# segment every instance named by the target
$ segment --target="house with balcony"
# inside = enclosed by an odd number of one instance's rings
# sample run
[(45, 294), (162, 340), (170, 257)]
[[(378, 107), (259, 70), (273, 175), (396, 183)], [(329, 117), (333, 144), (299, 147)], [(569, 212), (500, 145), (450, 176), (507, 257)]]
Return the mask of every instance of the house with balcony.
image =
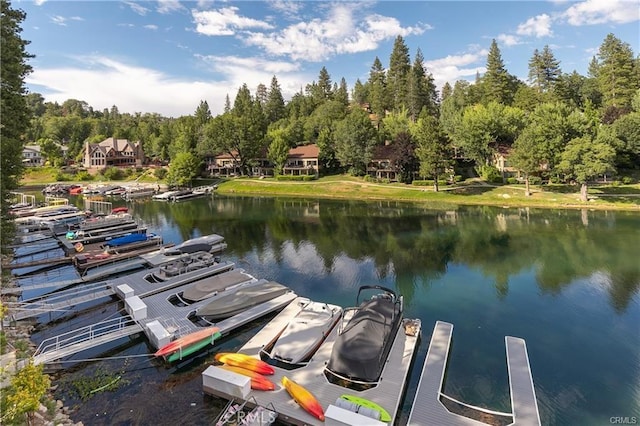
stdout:
[(101, 142), (96, 144), (85, 143), (84, 161), (83, 166), (90, 170), (102, 170), (110, 166), (117, 167), (141, 167), (144, 163), (144, 154), (141, 141), (133, 142), (125, 139), (108, 138)]
[(396, 170), (392, 165), (391, 162), (393, 146), (388, 144), (375, 146), (371, 160), (367, 166), (366, 171), (367, 175), (377, 179), (387, 179), (390, 181), (397, 181)]
[[(295, 147), (289, 150), (288, 157), (283, 169), (283, 174), (288, 175), (318, 175), (319, 171), (319, 148), (314, 144)], [(242, 173), (237, 152), (224, 153), (213, 156), (209, 156), (205, 157), (206, 172), (211, 176), (222, 177), (231, 177), (241, 175)], [(266, 150), (257, 158), (253, 159), (250, 175), (258, 177), (266, 177), (274, 175), (274, 165), (267, 159)]]
[(41, 153), (41, 147), (38, 145), (25, 145), (22, 151), (22, 162), (24, 166), (29, 167), (38, 167), (44, 165), (44, 159)]
[(287, 160), (283, 168), (283, 175), (292, 175), (296, 176), (303, 175), (313, 175), (318, 176), (319, 172), (319, 147), (315, 144), (309, 144), (295, 147), (289, 150)]

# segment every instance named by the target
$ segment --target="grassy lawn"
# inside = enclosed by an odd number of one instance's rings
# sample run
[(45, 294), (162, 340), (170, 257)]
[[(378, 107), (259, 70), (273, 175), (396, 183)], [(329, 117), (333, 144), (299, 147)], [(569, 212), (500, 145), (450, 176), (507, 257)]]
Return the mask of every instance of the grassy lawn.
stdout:
[(222, 194), (290, 196), (314, 198), (328, 198), (378, 200), (389, 199), (403, 201), (425, 202), (439, 204), (470, 205), (489, 205), (515, 207), (578, 208), (631, 210), (640, 210), (640, 185), (599, 186), (589, 190), (591, 201), (584, 203), (579, 200), (578, 187), (558, 186), (532, 187), (533, 194), (529, 197), (524, 196), (524, 185), (506, 185), (490, 186), (475, 182), (468, 182), (453, 186), (443, 186), (438, 194), (430, 187), (422, 187), (400, 184), (381, 184), (366, 182), (360, 178), (342, 175), (326, 177), (310, 182), (280, 182), (273, 179), (259, 179), (241, 178), (229, 180), (219, 185), (218, 192)]
[[(387, 184), (368, 182), (361, 178), (345, 175), (335, 175), (308, 182), (277, 181), (272, 178), (263, 179), (243, 178), (230, 179), (219, 184), (218, 190), (220, 194), (282, 196), (292, 196), (299, 197), (374, 200), (390, 200), (420, 202), (427, 202), (435, 205), (489, 205), (511, 207), (580, 208), (628, 210), (640, 210), (640, 184), (627, 185), (615, 184), (600, 184), (589, 188), (590, 201), (586, 203), (579, 201), (578, 186), (556, 185), (532, 186), (533, 195), (525, 198), (523, 185), (488, 185), (478, 181), (468, 181), (452, 186), (442, 186), (437, 194), (432, 187), (415, 186), (396, 183)], [(44, 185), (56, 182), (57, 169), (49, 167), (29, 169), (20, 183), (26, 186), (33, 185)], [(154, 175), (152, 170), (147, 170), (136, 182), (162, 184)], [(192, 186), (207, 185), (217, 180), (210, 179), (197, 179)], [(106, 181), (100, 174), (91, 181), (78, 182), (84, 184)], [(126, 179), (114, 182), (128, 183), (136, 180), (136, 174)]]

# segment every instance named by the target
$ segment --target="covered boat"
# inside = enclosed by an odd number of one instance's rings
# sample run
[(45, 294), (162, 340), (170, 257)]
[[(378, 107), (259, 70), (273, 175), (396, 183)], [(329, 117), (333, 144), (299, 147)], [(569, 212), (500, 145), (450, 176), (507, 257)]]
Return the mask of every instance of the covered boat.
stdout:
[(196, 310), (195, 315), (210, 321), (215, 321), (230, 317), (250, 308), (273, 299), (290, 291), (288, 287), (273, 281), (260, 280), (260, 281), (240, 286), (235, 290), (216, 297), (212, 302)]
[(166, 256), (179, 254), (192, 253), (202, 251), (214, 253), (215, 252), (223, 251), (228, 246), (224, 242), (224, 237), (217, 234), (210, 234), (208, 235), (193, 238), (176, 245), (165, 251)]
[[(357, 384), (376, 384), (380, 377), (394, 340), (402, 321), (403, 301), (402, 296), (398, 297), (394, 291), (381, 286), (362, 286), (359, 290), (357, 299), (358, 307), (345, 309), (345, 316), (349, 321), (342, 324), (335, 341), (330, 358), (325, 369), (325, 375), (330, 379), (337, 379), (341, 382), (345, 381)], [(360, 296), (362, 291), (371, 289), (380, 291), (369, 299), (360, 303)]]
[(241, 269), (236, 269), (231, 271), (221, 274), (203, 279), (196, 282), (191, 285), (178, 295), (181, 300), (186, 304), (188, 304), (206, 299), (216, 295), (220, 292), (237, 285), (255, 280), (255, 278), (245, 272)]
[(111, 239), (105, 242), (104, 245), (106, 247), (114, 247), (121, 246), (134, 243), (143, 242), (155, 237), (155, 234), (137, 233), (132, 233), (130, 234)]
[(289, 364), (300, 364), (309, 360), (342, 316), (342, 308), (338, 306), (324, 303), (311, 301), (307, 299), (299, 313), (292, 318), (274, 343), (269, 353), (265, 353), (272, 359)]

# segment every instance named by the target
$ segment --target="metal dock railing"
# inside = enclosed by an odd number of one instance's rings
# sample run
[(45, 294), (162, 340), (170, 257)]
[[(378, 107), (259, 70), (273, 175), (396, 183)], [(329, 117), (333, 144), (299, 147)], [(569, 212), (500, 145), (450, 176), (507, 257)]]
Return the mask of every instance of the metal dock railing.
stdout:
[(47, 363), (105, 343), (106, 343), (144, 331), (142, 327), (130, 317), (118, 317), (91, 325), (43, 340), (35, 352), (33, 358), (34, 364), (38, 364)]

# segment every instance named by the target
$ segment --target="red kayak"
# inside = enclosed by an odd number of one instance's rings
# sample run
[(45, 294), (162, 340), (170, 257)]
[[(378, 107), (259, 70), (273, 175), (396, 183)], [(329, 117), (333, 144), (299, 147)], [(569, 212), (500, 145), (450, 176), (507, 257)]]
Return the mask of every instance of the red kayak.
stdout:
[(128, 212), (128, 208), (126, 207), (117, 207), (113, 209), (112, 210), (112, 214), (126, 213)]
[(215, 360), (227, 365), (239, 367), (258, 373), (266, 375), (274, 375), (274, 370), (272, 366), (261, 360), (245, 354), (239, 353), (219, 353), (215, 355)]
[(259, 373), (239, 367), (223, 364), (225, 365), (219, 366), (224, 369), (251, 378), (251, 389), (256, 390), (268, 391), (275, 390), (275, 384), (270, 380), (263, 375)]
[(158, 350), (155, 354), (156, 357), (165, 356), (194, 344), (208, 338), (215, 338), (215, 334), (219, 334), (219, 327), (209, 327), (181, 337), (169, 343)]

